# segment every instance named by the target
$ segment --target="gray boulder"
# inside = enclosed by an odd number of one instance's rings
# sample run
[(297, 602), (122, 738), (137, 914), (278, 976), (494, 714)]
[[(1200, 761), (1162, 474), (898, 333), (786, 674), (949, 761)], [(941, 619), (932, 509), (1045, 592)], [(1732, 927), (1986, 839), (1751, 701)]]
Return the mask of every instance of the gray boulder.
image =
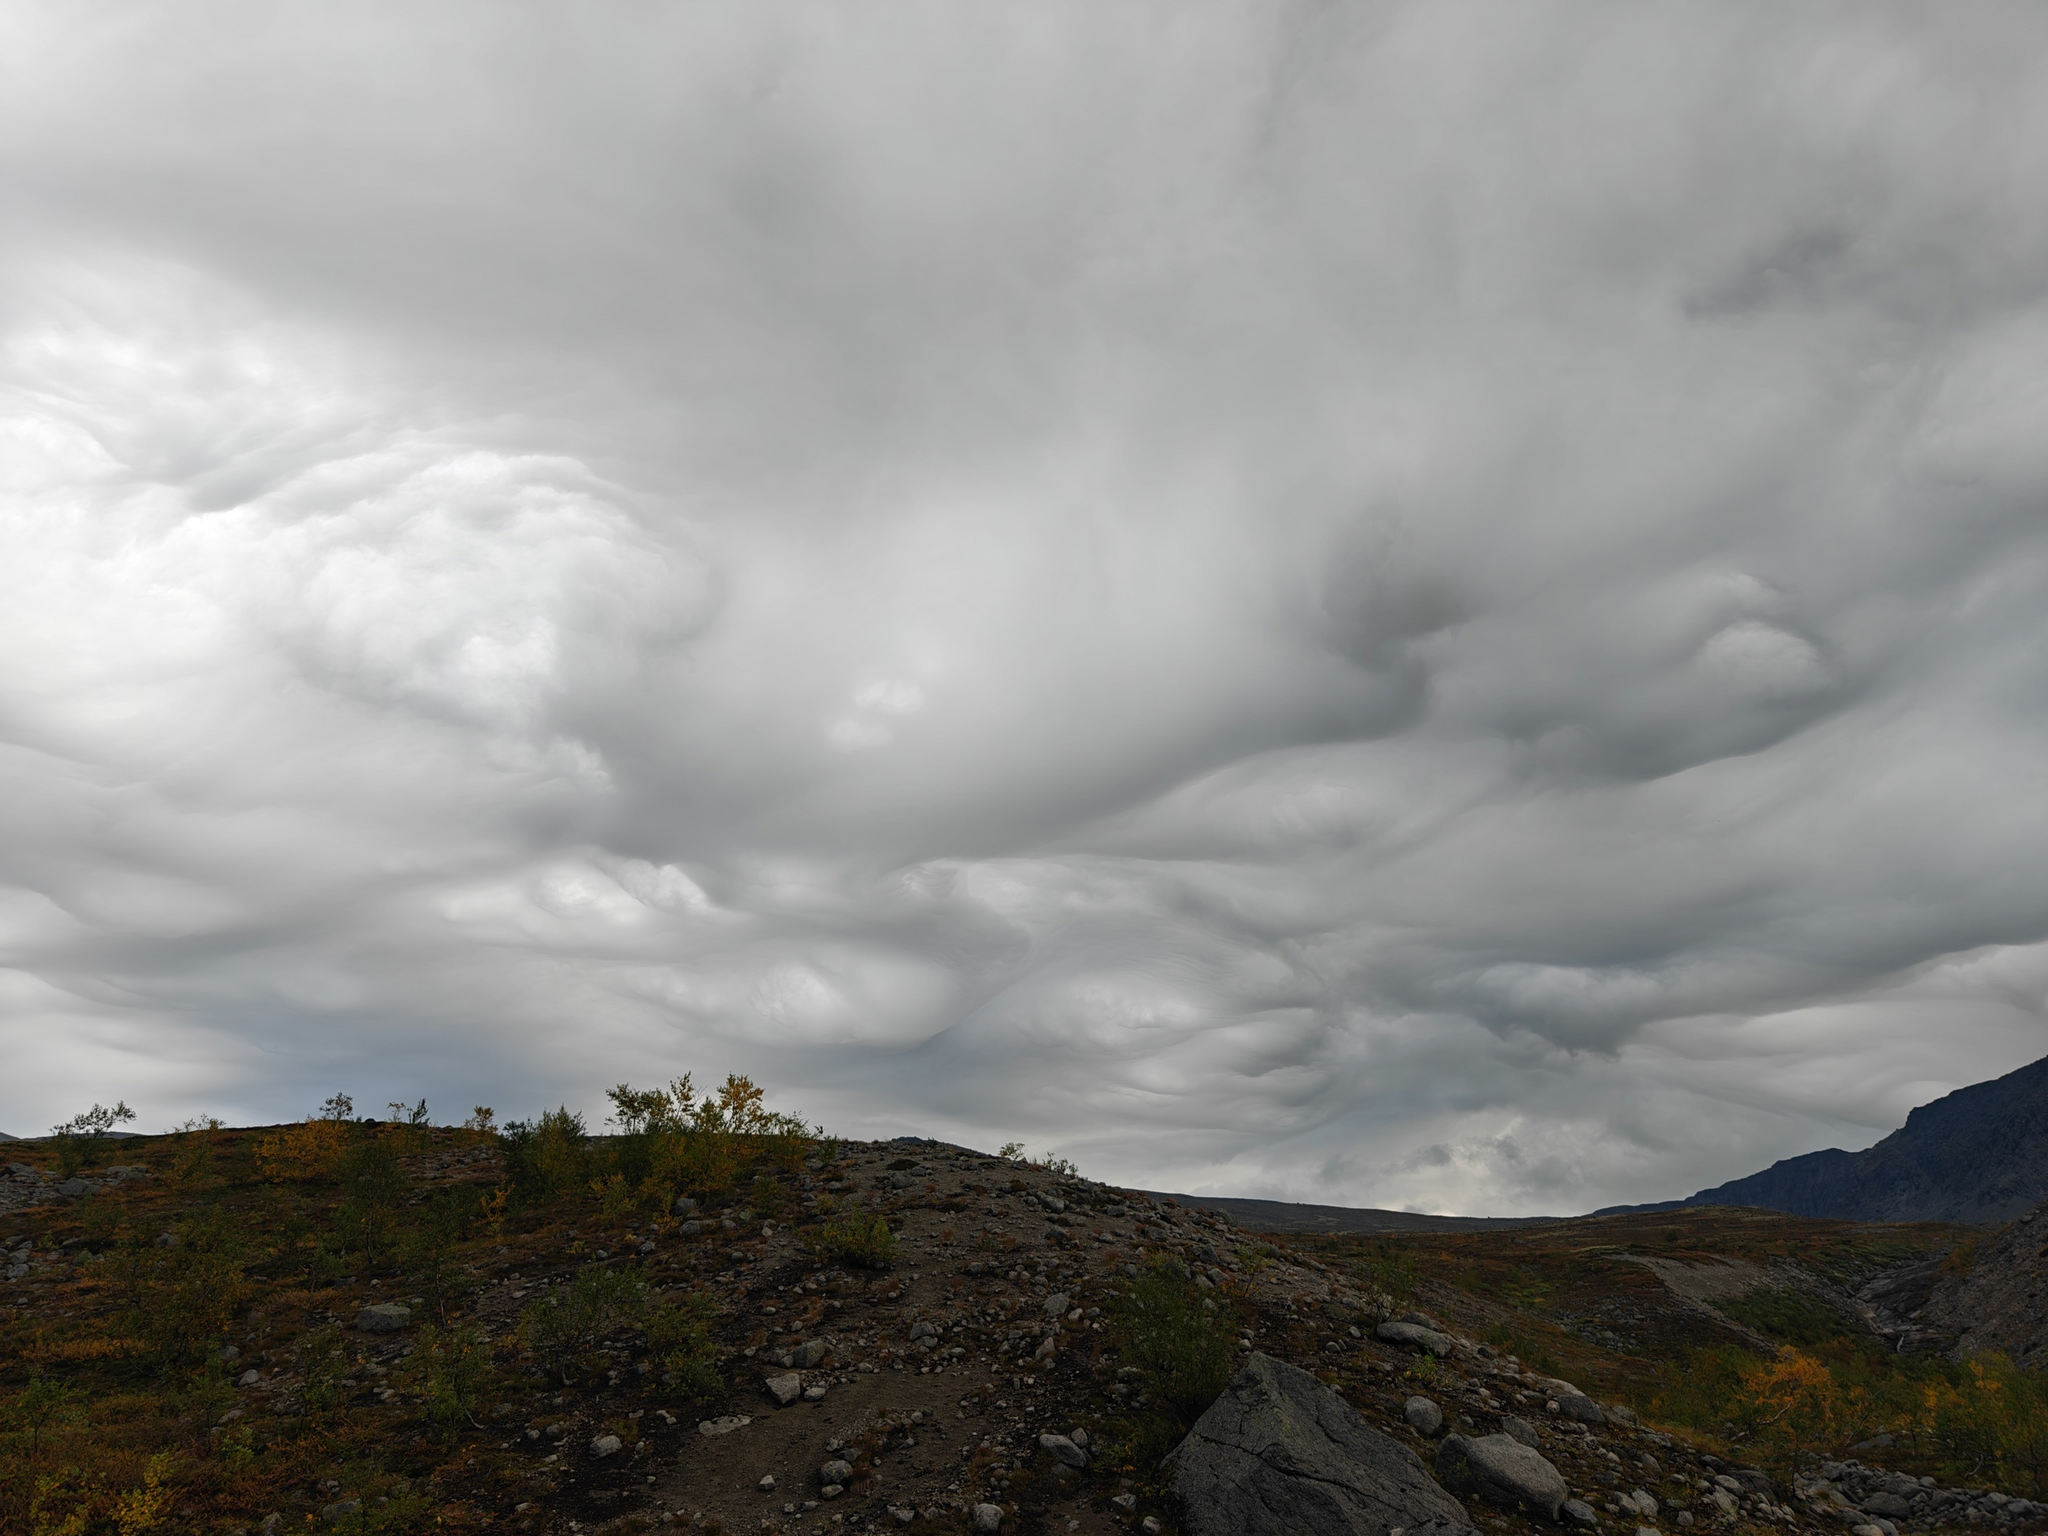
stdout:
[(1501, 1432), (1509, 1436), (1524, 1445), (1540, 1451), (1541, 1447), (1539, 1433), (1535, 1426), (1527, 1420), (1519, 1416), (1509, 1415), (1501, 1420)]
[(1408, 1398), (1404, 1405), (1404, 1417), (1411, 1427), (1424, 1436), (1434, 1436), (1442, 1427), (1444, 1420), (1440, 1407), (1426, 1396), (1415, 1395)]
[(1469, 1439), (1455, 1434), (1445, 1437), (1436, 1457), (1436, 1473), (1445, 1488), (1462, 1495), (1475, 1496), (1505, 1507), (1522, 1506), (1554, 1521), (1570, 1493), (1560, 1472), (1541, 1454), (1504, 1433)]
[(795, 1371), (768, 1376), (764, 1383), (765, 1388), (778, 1405), (786, 1406), (798, 1400), (801, 1395), (803, 1385), (801, 1375)]
[(386, 1333), (403, 1331), (410, 1324), (411, 1312), (408, 1307), (396, 1304), (373, 1304), (360, 1309), (356, 1323), (359, 1330), (372, 1333)]
[(1439, 1357), (1448, 1355), (1452, 1347), (1450, 1337), (1435, 1330), (1413, 1323), (1397, 1321), (1381, 1323), (1375, 1328), (1375, 1335), (1383, 1341), (1402, 1344), (1421, 1349)]
[(1350, 1406), (1307, 1372), (1254, 1352), (1228, 1387), (1162, 1465), (1186, 1536), (1287, 1536), (1309, 1530), (1324, 1536), (1381, 1536), (1393, 1526), (1413, 1533), (1468, 1531), (1470, 1524), (1462, 1507), (1435, 1483), (1414, 1453), (1366, 1423)]
[(1584, 1395), (1564, 1395), (1557, 1399), (1559, 1415), (1588, 1425), (1605, 1425), (1608, 1421), (1608, 1416), (1600, 1406)]
[(1078, 1469), (1087, 1467), (1089, 1459), (1086, 1451), (1069, 1436), (1047, 1433), (1039, 1435), (1039, 1446), (1056, 1460), (1067, 1466)]

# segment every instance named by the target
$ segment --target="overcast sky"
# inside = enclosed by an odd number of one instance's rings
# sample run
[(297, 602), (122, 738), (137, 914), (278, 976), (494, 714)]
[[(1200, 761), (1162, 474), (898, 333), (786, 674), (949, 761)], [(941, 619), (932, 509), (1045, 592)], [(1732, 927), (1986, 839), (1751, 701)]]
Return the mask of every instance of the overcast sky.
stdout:
[(1145, 1186), (1486, 1214), (1674, 1197), (1822, 1145), (1866, 1146), (1920, 1102), (2048, 1052), (2048, 13), (2036, 5), (1061, 4), (252, 4), (6, 4), (0, 25), (0, 1127), (22, 1135), (118, 1094), (155, 1130), (194, 1114), (295, 1118), (333, 1092), (519, 1115), (565, 1100), (601, 1119), (605, 1085), (742, 1070), (835, 1131), (1020, 1142)]

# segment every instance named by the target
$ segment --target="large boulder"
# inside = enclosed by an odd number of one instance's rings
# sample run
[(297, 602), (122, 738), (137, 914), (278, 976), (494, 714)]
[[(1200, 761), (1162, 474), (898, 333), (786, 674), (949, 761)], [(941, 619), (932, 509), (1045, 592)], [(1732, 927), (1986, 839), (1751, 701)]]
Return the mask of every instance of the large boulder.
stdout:
[(1522, 1506), (1554, 1521), (1570, 1492), (1558, 1469), (1534, 1449), (1503, 1433), (1470, 1439), (1457, 1435), (1446, 1436), (1436, 1456), (1436, 1472), (1444, 1487), (1462, 1495), (1475, 1496), (1506, 1507)]
[(1470, 1532), (1470, 1523), (1461, 1505), (1436, 1484), (1413, 1452), (1367, 1424), (1350, 1406), (1307, 1372), (1254, 1352), (1231, 1383), (1166, 1460), (1163, 1469), (1186, 1536), (1291, 1536), (1310, 1530), (1321, 1536), (1381, 1536), (1392, 1527), (1404, 1527), (1415, 1536)]

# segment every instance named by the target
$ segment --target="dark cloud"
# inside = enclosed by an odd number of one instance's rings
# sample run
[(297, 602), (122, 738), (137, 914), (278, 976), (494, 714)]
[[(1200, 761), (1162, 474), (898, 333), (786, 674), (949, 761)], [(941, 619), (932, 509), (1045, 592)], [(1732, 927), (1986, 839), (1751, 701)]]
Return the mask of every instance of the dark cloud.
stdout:
[(0, 517), (0, 1030), (13, 1063), (0, 1120), (19, 1131), (118, 1093), (156, 1117), (295, 1114), (334, 1090), (518, 1110), (681, 1069), (750, 1071), (837, 1128), (1025, 1140), (1134, 1182), (1474, 1211), (1558, 1209), (1684, 1193), (1809, 1147), (1872, 1141), (1913, 1103), (2041, 1054), (2048, 972), (2048, 827), (2035, 809), (2048, 693), (2048, 260), (2042, 17), (2030, 8), (1584, 11), (1539, 6), (865, 8), (298, 8), (19, 10), (0, 92)]

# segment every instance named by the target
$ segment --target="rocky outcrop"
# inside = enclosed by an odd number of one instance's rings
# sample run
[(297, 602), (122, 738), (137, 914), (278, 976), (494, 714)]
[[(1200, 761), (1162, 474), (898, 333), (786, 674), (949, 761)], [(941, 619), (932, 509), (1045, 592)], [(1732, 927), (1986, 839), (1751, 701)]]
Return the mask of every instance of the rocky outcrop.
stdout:
[(1368, 1425), (1352, 1408), (1309, 1373), (1256, 1352), (1166, 1461), (1163, 1471), (1187, 1536), (1287, 1536), (1300, 1531), (1377, 1536), (1396, 1526), (1413, 1533), (1467, 1531), (1470, 1523), (1461, 1505), (1433, 1481), (1419, 1459), (1405, 1447)]

